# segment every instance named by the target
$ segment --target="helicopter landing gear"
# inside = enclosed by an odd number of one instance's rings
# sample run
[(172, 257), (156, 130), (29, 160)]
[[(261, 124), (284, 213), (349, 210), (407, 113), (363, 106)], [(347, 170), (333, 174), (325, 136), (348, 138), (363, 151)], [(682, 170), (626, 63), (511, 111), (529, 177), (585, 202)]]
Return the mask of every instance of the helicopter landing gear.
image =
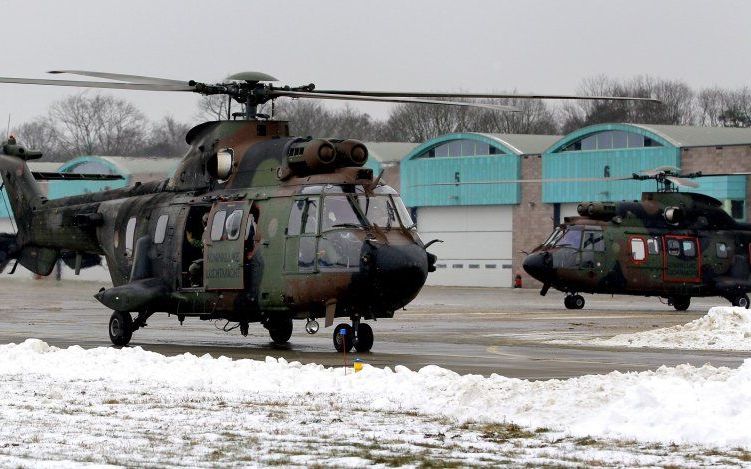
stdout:
[(334, 346), (337, 352), (349, 352), (353, 345), (353, 329), (350, 325), (342, 323), (336, 326), (333, 333), (333, 340)]
[(134, 328), (133, 327), (133, 320), (131, 314), (127, 312), (114, 311), (111, 316), (109, 322), (109, 335), (112, 343), (117, 346), (126, 346), (131, 340)]
[(733, 306), (749, 309), (749, 297), (745, 294), (739, 294), (731, 299), (731, 302)]
[(292, 334), (293, 326), (292, 318), (286, 317), (288, 318), (278, 318), (269, 320), (265, 325), (269, 332), (271, 340), (278, 345), (284, 344), (288, 342)]
[(370, 325), (365, 323), (359, 323), (357, 331), (357, 338), (355, 342), (354, 346), (357, 351), (362, 353), (370, 351), (373, 345), (374, 341), (374, 336), (373, 331)]
[(680, 296), (678, 297), (672, 297), (668, 298), (668, 303), (674, 307), (678, 311), (684, 311), (688, 309), (691, 301), (691, 297)]
[(578, 294), (573, 294), (565, 297), (564, 300), (564, 304), (567, 309), (581, 309), (585, 306), (585, 301), (584, 297)]

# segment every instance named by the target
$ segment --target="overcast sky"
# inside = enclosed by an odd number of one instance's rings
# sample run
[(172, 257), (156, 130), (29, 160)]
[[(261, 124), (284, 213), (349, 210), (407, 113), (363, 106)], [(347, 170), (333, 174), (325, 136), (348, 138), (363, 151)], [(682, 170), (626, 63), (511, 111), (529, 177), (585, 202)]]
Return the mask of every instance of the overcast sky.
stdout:
[[(644, 74), (684, 80), (694, 87), (717, 85), (728, 87), (748, 86), (751, 79), (751, 2), (682, 0), (660, 1), (534, 1), (406, 0), (384, 1), (184, 1), (129, 0), (125, 2), (44, 0), (0, 0), (0, 13), (4, 19), (0, 39), (0, 76), (44, 78), (47, 70), (66, 68), (149, 75), (188, 80), (213, 81), (237, 71), (258, 70), (276, 76), (282, 84), (298, 85), (313, 82), (320, 88), (451, 91), (513, 91), (546, 93), (573, 93), (581, 79), (603, 73), (616, 78)], [(45, 113), (51, 103), (72, 93), (74, 89), (21, 85), (0, 85), (0, 121), (4, 129), (9, 112), (15, 125)], [(169, 113), (183, 121), (194, 121), (197, 98), (189, 95), (134, 91), (112, 93), (130, 100), (153, 119)], [(388, 105), (356, 105), (379, 118), (387, 113)]]

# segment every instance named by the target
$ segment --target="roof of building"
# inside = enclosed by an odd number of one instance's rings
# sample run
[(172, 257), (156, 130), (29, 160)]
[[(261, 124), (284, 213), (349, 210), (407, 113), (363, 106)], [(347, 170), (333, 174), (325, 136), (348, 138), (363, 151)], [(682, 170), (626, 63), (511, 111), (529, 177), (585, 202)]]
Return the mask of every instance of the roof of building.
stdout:
[(180, 158), (152, 157), (132, 157), (110, 156), (82, 156), (72, 159), (62, 164), (59, 169), (62, 172), (68, 172), (77, 166), (89, 162), (99, 162), (110, 167), (113, 173), (117, 173), (125, 175), (150, 174), (159, 174), (170, 175), (178, 165)]
[(690, 126), (662, 125), (640, 124), (627, 124), (652, 132), (661, 136), (672, 143), (675, 147), (692, 147), (745, 145), (751, 143), (751, 128), (706, 127)]
[(498, 141), (518, 155), (528, 155), (541, 154), (549, 147), (562, 138), (560, 135), (542, 135), (520, 134), (503, 134), (486, 133), (478, 135), (484, 135)]
[(364, 142), (368, 150), (369, 158), (373, 158), (380, 163), (392, 163), (399, 162), (411, 152), (418, 144), (406, 142)]

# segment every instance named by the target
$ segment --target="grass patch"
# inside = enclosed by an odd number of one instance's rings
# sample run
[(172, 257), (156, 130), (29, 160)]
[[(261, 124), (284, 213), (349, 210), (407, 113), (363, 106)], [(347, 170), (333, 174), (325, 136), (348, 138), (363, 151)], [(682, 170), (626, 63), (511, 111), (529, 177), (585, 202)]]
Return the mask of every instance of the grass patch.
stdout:
[(488, 441), (499, 443), (505, 442), (512, 439), (518, 439), (523, 438), (525, 439), (534, 437), (534, 433), (524, 429), (519, 425), (512, 423), (504, 423), (502, 424), (489, 424), (483, 425), (480, 429), (482, 438)]
[(585, 436), (587, 437), (578, 438), (574, 440), (574, 443), (580, 446), (591, 446), (597, 444), (597, 441), (591, 437), (589, 436)]

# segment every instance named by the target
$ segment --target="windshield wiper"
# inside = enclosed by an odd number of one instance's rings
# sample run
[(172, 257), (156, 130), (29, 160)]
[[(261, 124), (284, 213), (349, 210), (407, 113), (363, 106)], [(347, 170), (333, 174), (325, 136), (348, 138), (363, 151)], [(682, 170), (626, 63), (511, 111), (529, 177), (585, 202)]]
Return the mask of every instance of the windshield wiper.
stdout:
[(340, 223), (342, 224), (338, 224), (332, 225), (332, 228), (342, 227), (361, 228), (362, 228), (362, 225), (353, 223)]

